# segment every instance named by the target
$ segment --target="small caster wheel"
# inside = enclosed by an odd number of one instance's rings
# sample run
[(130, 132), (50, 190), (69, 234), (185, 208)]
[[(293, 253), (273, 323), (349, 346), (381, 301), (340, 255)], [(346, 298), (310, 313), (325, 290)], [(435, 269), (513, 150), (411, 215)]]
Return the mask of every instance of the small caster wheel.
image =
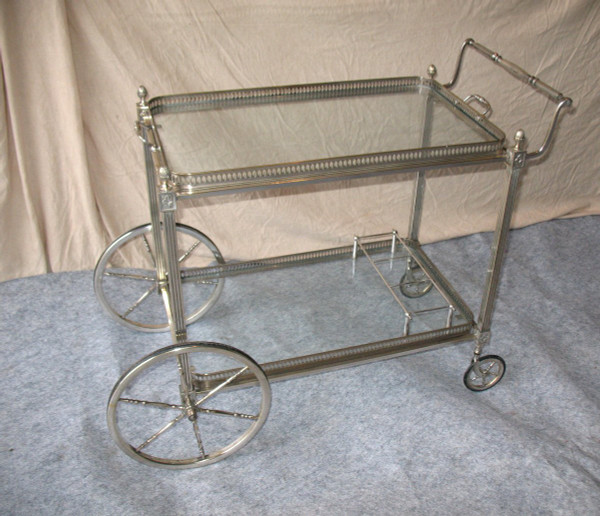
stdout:
[(402, 277), (399, 284), (400, 290), (405, 297), (412, 298), (416, 298), (421, 297), (428, 293), (432, 288), (433, 284), (420, 267), (416, 266), (417, 267), (410, 267)]
[(505, 372), (506, 366), (505, 362), (501, 357), (494, 355), (488, 355), (483, 357), (480, 357), (478, 361), (474, 361), (465, 372), (463, 380), (466, 387), (471, 390), (477, 392), (486, 390), (497, 384), (502, 378)]

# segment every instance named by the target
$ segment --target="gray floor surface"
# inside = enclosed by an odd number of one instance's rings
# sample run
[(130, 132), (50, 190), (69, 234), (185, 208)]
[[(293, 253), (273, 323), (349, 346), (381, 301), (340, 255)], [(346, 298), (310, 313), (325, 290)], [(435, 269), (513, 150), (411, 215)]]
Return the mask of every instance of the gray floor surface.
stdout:
[[(600, 317), (600, 283), (597, 276), (600, 251), (600, 216), (547, 222), (512, 232), (487, 352), (501, 355), (508, 363), (505, 378), (491, 390), (477, 394), (466, 389), (461, 379), (471, 357), (471, 342), (423, 353), (272, 384), (273, 405), (266, 425), (245, 448), (225, 460), (204, 468), (176, 472), (149, 467), (128, 458), (111, 440), (105, 418), (108, 395), (122, 372), (144, 355), (170, 344), (169, 334), (142, 334), (119, 326), (101, 311), (93, 292), (91, 271), (51, 274), (0, 283), (1, 402), (0, 407), (0, 513), (5, 514), (413, 514), (600, 514), (600, 359), (598, 353)], [(335, 346), (353, 336), (361, 343), (373, 327), (383, 328), (382, 339), (398, 319), (384, 311), (375, 324), (354, 312), (349, 298), (347, 314), (333, 307), (316, 287), (309, 309), (289, 308), (311, 290), (292, 270), (283, 274), (227, 281), (222, 297), (210, 313), (189, 328), (190, 339), (217, 341), (239, 347), (263, 362), (279, 349), (285, 355), (317, 344)], [(480, 234), (426, 246), (426, 251), (476, 312), (492, 235)], [(310, 276), (317, 277), (320, 266), (310, 266)]]

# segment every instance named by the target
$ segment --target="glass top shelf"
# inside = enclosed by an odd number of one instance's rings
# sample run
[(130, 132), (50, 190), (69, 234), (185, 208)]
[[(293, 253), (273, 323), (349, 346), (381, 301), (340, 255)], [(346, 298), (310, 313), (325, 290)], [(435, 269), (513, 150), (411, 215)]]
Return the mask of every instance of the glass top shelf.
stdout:
[(503, 149), (504, 134), (486, 119), (435, 81), (418, 77), (409, 77), (228, 91), (157, 97), (149, 102), (169, 170), (182, 193), (201, 193), (224, 189), (247, 188), (381, 173), (388, 171), (486, 160), (499, 157)]

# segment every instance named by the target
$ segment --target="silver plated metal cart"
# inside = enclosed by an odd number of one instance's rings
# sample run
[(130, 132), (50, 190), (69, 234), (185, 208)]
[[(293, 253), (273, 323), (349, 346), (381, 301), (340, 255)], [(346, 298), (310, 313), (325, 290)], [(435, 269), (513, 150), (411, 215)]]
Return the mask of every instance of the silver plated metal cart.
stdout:
[[(487, 390), (503, 378), (505, 363), (499, 356), (481, 354), (490, 337), (491, 318), (520, 175), (527, 162), (542, 156), (548, 148), (562, 109), (571, 105), (571, 99), (470, 38), (462, 46), (453, 80), (443, 85), (435, 80), (436, 68), (430, 65), (427, 77), (405, 77), (163, 96), (148, 100), (145, 88), (139, 87), (136, 128), (144, 147), (151, 221), (118, 237), (99, 258), (94, 277), (96, 295), (109, 315), (127, 327), (148, 332), (171, 331), (172, 344), (141, 359), (121, 376), (110, 395), (107, 413), (110, 432), (123, 452), (142, 462), (172, 468), (196, 467), (221, 460), (246, 444), (264, 424), (271, 404), (270, 381), (387, 358), (468, 340), (474, 341), (474, 355), (463, 379), (467, 387), (475, 391)], [(326, 262), (341, 263), (350, 267), (354, 278), (370, 274), (378, 281), (400, 315), (390, 337), (281, 359), (260, 364), (244, 352), (224, 344), (188, 341), (187, 326), (205, 315), (216, 302), (228, 277)], [(178, 203), (186, 198), (377, 175), (413, 173), (415, 184), (408, 234), (403, 236), (393, 229), (389, 234), (355, 236), (343, 247), (227, 264), (210, 237), (176, 221)], [(499, 214), (479, 314), (475, 315), (421, 247), (419, 233), (427, 169), (503, 163), (506, 171), (506, 189)], [(488, 120), (489, 103), (477, 94), (461, 100), (451, 92), (459, 76), (465, 51), (471, 48), (556, 103), (554, 116), (541, 148), (528, 153), (523, 131), (516, 132), (514, 143), (508, 144), (502, 131)], [(372, 297), (367, 303), (379, 304), (379, 298)]]

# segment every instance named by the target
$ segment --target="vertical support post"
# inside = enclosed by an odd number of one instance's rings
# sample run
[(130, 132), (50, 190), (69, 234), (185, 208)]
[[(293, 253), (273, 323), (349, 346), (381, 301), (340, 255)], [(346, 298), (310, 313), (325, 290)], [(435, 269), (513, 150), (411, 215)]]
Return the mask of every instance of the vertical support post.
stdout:
[(167, 313), (171, 330), (173, 343), (182, 343), (187, 340), (187, 336), (179, 262), (177, 254), (176, 195), (170, 188), (170, 175), (162, 149), (151, 111), (147, 101), (147, 90), (141, 85), (138, 91), (139, 101), (137, 105), (138, 118), (136, 122), (136, 130), (144, 145), (147, 185), (155, 253), (157, 277)]
[(159, 179), (155, 167), (155, 157), (152, 155), (160, 150), (155, 141), (155, 137), (153, 131), (154, 122), (147, 101), (148, 92), (144, 86), (140, 86), (138, 90), (138, 97), (137, 110), (138, 118), (136, 122), (136, 130), (140, 138), (144, 144), (144, 152), (147, 186), (147, 191), (149, 202), (152, 232), (155, 248), (155, 264), (158, 282), (164, 282), (166, 279), (166, 267), (160, 230), (160, 214), (158, 196)]
[[(418, 241), (423, 207), (423, 201), (425, 189), (425, 171), (419, 171), (417, 173), (413, 197), (412, 208), (410, 219), (408, 236), (410, 240)], [(433, 97), (428, 93), (426, 100), (423, 127), (420, 148), (430, 147), (432, 124)], [(433, 79), (437, 72), (435, 65), (430, 65), (428, 70), (429, 79)]]
[(477, 345), (475, 352), (477, 358), (483, 346), (489, 339), (492, 313), (497, 292), (503, 260), (507, 245), (511, 221), (521, 172), (525, 165), (526, 159), (526, 140), (523, 130), (518, 130), (515, 136), (515, 144), (513, 148), (508, 150), (506, 168), (508, 175), (503, 207), (498, 216), (491, 256), (480, 310), (477, 323), (476, 336)]
[[(166, 280), (162, 284), (161, 291), (169, 320), (172, 342), (176, 344), (184, 344), (187, 340), (187, 332), (184, 303), (178, 253), (177, 238), (176, 211), (177, 199), (175, 193), (168, 190), (168, 186), (164, 182), (158, 195), (159, 207), (162, 221), (158, 229), (161, 235), (162, 249), (165, 253), (166, 265)], [(187, 408), (187, 416), (192, 421), (196, 419), (195, 398), (192, 376), (188, 354), (182, 353), (177, 358), (180, 377), (180, 393), (182, 402)]]
[(352, 275), (353, 279), (355, 277), (356, 267), (356, 263), (358, 247), (358, 236), (354, 236), (353, 250), (352, 255)]
[(393, 270), (393, 264), (395, 256), (396, 248), (398, 241), (398, 234), (395, 228), (392, 232), (392, 238), (390, 254), (390, 262), (389, 267), (390, 271)]
[(146, 144), (144, 150), (146, 166), (147, 186), (148, 195), (150, 210), (150, 214), (152, 229), (152, 235), (155, 248), (154, 252), (155, 258), (155, 264), (157, 275), (158, 282), (164, 282), (166, 278), (166, 268), (160, 230), (161, 223), (159, 206), (157, 194), (158, 190), (158, 185), (155, 177), (152, 156), (152, 152), (151, 146)]
[(164, 248), (166, 256), (167, 280), (166, 289), (167, 305), (170, 316), (172, 338), (174, 343), (182, 343), (187, 340), (187, 336), (181, 277), (178, 257), (177, 254), (177, 236), (175, 215), (176, 211), (176, 194), (168, 191), (159, 193), (160, 210), (162, 214), (162, 229), (164, 232)]
[[(141, 86), (138, 90), (137, 119), (135, 128), (144, 145), (144, 152), (147, 182), (147, 189), (155, 250), (155, 264), (160, 290), (168, 317), (173, 344), (177, 344), (187, 342), (187, 334), (177, 242), (176, 207), (177, 201), (175, 193), (169, 190), (169, 172), (151, 112), (146, 100), (148, 95), (145, 87)], [(194, 389), (188, 354), (181, 354), (177, 358), (181, 382), (180, 393), (183, 404), (187, 407), (187, 415), (192, 421), (196, 418)]]
[(425, 188), (425, 171), (419, 171), (416, 178), (413, 197), (411, 217), (409, 227), (409, 240), (418, 241), (422, 214), (423, 200)]

